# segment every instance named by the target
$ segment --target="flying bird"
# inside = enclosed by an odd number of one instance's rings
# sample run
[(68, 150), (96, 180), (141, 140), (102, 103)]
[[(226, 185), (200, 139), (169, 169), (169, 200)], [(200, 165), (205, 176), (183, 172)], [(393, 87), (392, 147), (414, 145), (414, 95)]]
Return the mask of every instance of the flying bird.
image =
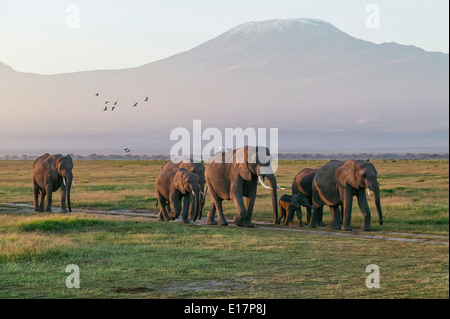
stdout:
[(131, 150), (127, 148), (126, 148), (123, 150), (127, 153), (129, 153)]
[(137, 102), (132, 106), (136, 107), (138, 103)]
[(95, 96), (99, 96), (99, 92), (98, 94), (97, 92)]
[(115, 106), (113, 106), (111, 110), (113, 111), (115, 108)]
[(109, 103), (109, 101), (106, 101), (105, 104)]
[(116, 105), (117, 105), (117, 101), (113, 104)]
[(107, 106), (102, 110), (105, 111), (107, 110)]
[(143, 101), (148, 101), (148, 97), (145, 97), (147, 98)]

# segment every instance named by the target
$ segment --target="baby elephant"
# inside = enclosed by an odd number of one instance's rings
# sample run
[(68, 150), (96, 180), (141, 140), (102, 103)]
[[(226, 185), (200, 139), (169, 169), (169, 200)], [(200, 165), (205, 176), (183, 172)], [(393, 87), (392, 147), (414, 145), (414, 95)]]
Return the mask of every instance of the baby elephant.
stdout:
[(288, 226), (289, 220), (293, 220), (293, 215), (295, 211), (297, 212), (298, 226), (303, 226), (302, 222), (302, 218), (301, 205), (311, 209), (312, 208), (308, 201), (307, 197), (301, 194), (288, 195), (286, 194), (280, 197), (279, 204), (279, 213), (280, 211), (279, 220), (279, 224), (281, 221), (281, 219), (285, 219), (283, 225)]
[[(182, 168), (170, 170), (162, 170), (156, 178), (155, 187), (156, 190), (158, 203), (161, 205), (159, 217), (162, 220), (167, 221), (178, 218), (181, 212), (181, 201), (184, 200), (184, 205), (182, 213), (183, 222), (188, 223), (189, 205), (190, 196), (191, 192), (193, 196), (193, 211), (195, 212), (199, 204), (199, 200), (201, 192), (197, 175)], [(174, 208), (174, 212), (170, 212), (170, 204)]]

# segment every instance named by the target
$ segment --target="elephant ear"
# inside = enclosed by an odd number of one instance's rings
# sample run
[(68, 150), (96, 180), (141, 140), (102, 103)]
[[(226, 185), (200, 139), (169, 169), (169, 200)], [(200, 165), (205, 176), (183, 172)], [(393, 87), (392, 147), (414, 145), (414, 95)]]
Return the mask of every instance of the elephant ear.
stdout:
[(176, 189), (182, 193), (183, 194), (185, 194), (186, 189), (185, 184), (185, 180), (186, 176), (185, 176), (187, 171), (184, 169), (179, 169), (175, 175), (173, 179), (173, 183)]
[(347, 160), (343, 165), (336, 169), (336, 181), (338, 184), (345, 185), (349, 185), (354, 188), (357, 189), (361, 186), (360, 185), (357, 178), (357, 165), (356, 161), (352, 160)]
[(238, 173), (244, 180), (251, 181), (252, 179), (252, 175), (248, 167), (248, 149), (246, 146), (235, 151), (235, 153), (233, 156), (233, 164), (234, 168)]
[(58, 174), (63, 175), (59, 172), (61, 172), (61, 167), (64, 161), (64, 157), (62, 156), (57, 156), (56, 154), (55, 159), (55, 163), (56, 169), (58, 173)]
[(58, 174), (56, 166), (56, 158), (53, 156), (48, 156), (44, 162), (43, 165), (44, 169), (51, 175), (52, 179), (56, 179), (58, 178)]

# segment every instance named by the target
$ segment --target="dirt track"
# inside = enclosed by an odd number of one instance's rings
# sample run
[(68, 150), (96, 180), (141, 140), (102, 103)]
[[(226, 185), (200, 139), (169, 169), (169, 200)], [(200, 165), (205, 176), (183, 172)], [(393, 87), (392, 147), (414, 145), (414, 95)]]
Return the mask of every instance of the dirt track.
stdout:
[[(275, 225), (269, 222), (253, 221), (256, 228), (263, 229), (281, 231), (296, 232), (323, 235), (326, 236), (339, 236), (378, 240), (396, 241), (414, 243), (442, 245), (449, 245), (449, 237), (441, 235), (408, 233), (404, 232), (378, 231), (364, 232), (357, 229), (349, 232), (345, 231), (338, 231), (325, 227), (320, 227), (313, 229), (306, 227), (288, 227)], [(109, 211), (93, 209), (74, 209), (71, 214), (86, 214), (96, 216), (103, 216), (127, 218), (145, 218), (158, 219), (158, 210), (121, 210)], [(4, 203), (0, 205), (3, 210), (10, 208), (12, 213), (34, 213), (33, 206), (26, 204)], [(191, 220), (191, 225), (201, 226), (205, 226), (205, 218), (192, 222)], [(57, 212), (60, 209), (54, 206), (53, 211)], [(236, 227), (233, 223), (229, 221), (229, 226)], [(181, 222), (180, 218), (173, 222)], [(208, 226), (211, 227), (221, 227), (219, 226)]]

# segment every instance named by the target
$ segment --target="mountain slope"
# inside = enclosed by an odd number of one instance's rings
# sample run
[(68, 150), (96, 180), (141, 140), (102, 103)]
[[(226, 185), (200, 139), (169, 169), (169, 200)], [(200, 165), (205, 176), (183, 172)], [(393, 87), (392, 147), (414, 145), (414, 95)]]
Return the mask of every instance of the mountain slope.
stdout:
[[(0, 65), (0, 77), (8, 79), (0, 92), (2, 115), (0, 119), (0, 131), (13, 132), (24, 148), (33, 141), (29, 136), (46, 136), (40, 147), (66, 145), (64, 141), (70, 139), (75, 147), (97, 150), (117, 144), (117, 149), (122, 149), (124, 144), (149, 152), (156, 148), (167, 153), (172, 143), (169, 139), (170, 131), (177, 126), (191, 129), (193, 119), (201, 119), (204, 127), (277, 127), (280, 132), (280, 148), (301, 152), (304, 147), (325, 151), (330, 147), (347, 149), (433, 146), (448, 148), (448, 54), (426, 52), (416, 47), (391, 43), (375, 44), (352, 37), (325, 21), (314, 19), (284, 19), (244, 23), (188, 51), (132, 69), (81, 72), (48, 76), (18, 73)], [(115, 111), (102, 111), (106, 100), (119, 103)], [(0, 139), (0, 146), (17, 147), (17, 143)], [(401, 140), (385, 138), (390, 135), (403, 136)], [(54, 137), (54, 131), (60, 132), (61, 137)], [(148, 95), (150, 102), (142, 101)]]

